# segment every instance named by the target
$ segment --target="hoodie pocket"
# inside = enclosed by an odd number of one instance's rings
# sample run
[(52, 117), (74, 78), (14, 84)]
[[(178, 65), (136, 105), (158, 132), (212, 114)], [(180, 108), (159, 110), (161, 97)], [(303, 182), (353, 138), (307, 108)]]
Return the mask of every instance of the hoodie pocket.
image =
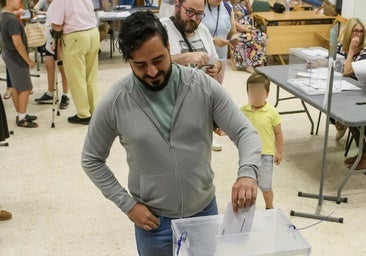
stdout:
[(171, 212), (178, 213), (183, 198), (183, 207), (188, 209), (195, 208), (196, 205), (202, 204), (200, 199), (205, 200), (207, 196), (211, 191), (213, 187), (213, 174), (209, 166), (204, 166), (190, 170), (183, 170), (178, 173), (173, 172), (155, 175), (140, 175), (140, 184), (141, 198), (148, 206)]

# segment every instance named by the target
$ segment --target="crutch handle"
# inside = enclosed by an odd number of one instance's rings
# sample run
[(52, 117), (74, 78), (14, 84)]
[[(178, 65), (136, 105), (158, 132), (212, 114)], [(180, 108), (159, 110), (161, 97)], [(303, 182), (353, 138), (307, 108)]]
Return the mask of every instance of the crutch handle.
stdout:
[(62, 29), (61, 31), (57, 31), (52, 29), (51, 31), (51, 35), (55, 40), (59, 40), (61, 37), (63, 33)]

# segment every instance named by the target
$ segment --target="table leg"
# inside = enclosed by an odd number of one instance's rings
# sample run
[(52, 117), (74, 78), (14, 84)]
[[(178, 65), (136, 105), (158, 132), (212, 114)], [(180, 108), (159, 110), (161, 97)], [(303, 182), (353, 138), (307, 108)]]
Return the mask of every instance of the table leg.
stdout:
[(301, 101), (301, 102), (303, 106), (305, 114), (306, 113), (311, 124), (311, 130), (310, 134), (313, 135), (314, 127), (314, 123), (310, 114), (306, 106), (304, 101)]
[(282, 65), (285, 65), (285, 62), (282, 56), (283, 55), (278, 55), (279, 58)]
[[(300, 192), (299, 191), (298, 196), (318, 199), (318, 204), (317, 209), (315, 214), (304, 213), (302, 212), (298, 212), (291, 210), (290, 215), (295, 216), (316, 219), (334, 222), (343, 223), (343, 218), (332, 217), (328, 216), (321, 215), (321, 208), (323, 204), (323, 200), (337, 201), (342, 199), (334, 196), (329, 196), (323, 195), (324, 178), (325, 174), (326, 164), (327, 153), (329, 132), (329, 127), (330, 119), (328, 111), (327, 116), (325, 130), (324, 144), (323, 149), (322, 163), (320, 181), (319, 194), (312, 194)], [(330, 109), (330, 102), (328, 102), (328, 109)]]
[(322, 113), (323, 112), (319, 111), (317, 123), (316, 131), (315, 135), (318, 135), (319, 128), (321, 119), (321, 115)]
[[(282, 115), (289, 114), (306, 113), (307, 116), (311, 124), (311, 129), (310, 134), (313, 135), (314, 129), (314, 123), (310, 114), (303, 100), (301, 102), (303, 106), (304, 110), (286, 111), (278, 112)], [(280, 101), (293, 99), (297, 99), (298, 98), (294, 96), (290, 97), (280, 98), (279, 92), (280, 90), (279, 86), (277, 84), (276, 93), (276, 101), (274, 105), (274, 107), (277, 107)], [(318, 120), (318, 124), (319, 126), (319, 122)], [(320, 115), (319, 118), (320, 120)], [(317, 129), (318, 131), (318, 128)]]
[(280, 99), (279, 98), (279, 91), (280, 89), (278, 85), (277, 84), (276, 93), (276, 101), (274, 105), (274, 107), (277, 107), (279, 103)]

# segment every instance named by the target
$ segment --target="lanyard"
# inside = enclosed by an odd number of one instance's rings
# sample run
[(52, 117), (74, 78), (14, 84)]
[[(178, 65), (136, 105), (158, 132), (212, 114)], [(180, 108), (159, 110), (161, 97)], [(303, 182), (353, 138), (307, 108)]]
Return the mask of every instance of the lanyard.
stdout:
[[(217, 10), (217, 18), (215, 28), (213, 35), (214, 38), (217, 32), (219, 19), (220, 11), (220, 5), (218, 5)], [(212, 18), (214, 18), (211, 10), (211, 7), (208, 3), (208, 7), (211, 14)]]
[(178, 30), (181, 34), (185, 42), (188, 47), (190, 52), (194, 52), (195, 51), (191, 44), (187, 38), (183, 30), (179, 24), (177, 24), (175, 19), (174, 16), (171, 16), (170, 18), (173, 23)]

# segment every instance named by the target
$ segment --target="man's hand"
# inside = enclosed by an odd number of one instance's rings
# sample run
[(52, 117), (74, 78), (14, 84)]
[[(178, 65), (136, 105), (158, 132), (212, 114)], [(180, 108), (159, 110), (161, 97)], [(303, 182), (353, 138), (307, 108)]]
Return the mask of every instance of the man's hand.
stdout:
[(205, 69), (205, 73), (214, 78), (215, 79), (216, 79), (219, 72), (219, 70), (216, 64), (215, 65), (215, 66), (208, 68)]
[(239, 41), (239, 37), (238, 33), (234, 33), (236, 34), (232, 35), (229, 41), (229, 43), (233, 46), (231, 47), (236, 47), (238, 45)]
[(190, 53), (185, 53), (187, 56), (188, 57), (186, 65), (187, 64), (199, 66), (197, 65), (203, 65), (208, 63), (209, 59), (209, 55), (205, 52), (188, 52)]
[(213, 40), (215, 46), (218, 47), (223, 47), (229, 44), (229, 41), (223, 38), (215, 37)]
[(28, 64), (29, 68), (33, 68), (35, 66), (35, 62), (34, 61), (30, 59), (28, 62)]
[(136, 203), (136, 204), (130, 211), (127, 215), (128, 215), (129, 219), (133, 222), (139, 227), (146, 230), (151, 230), (157, 228), (159, 225), (159, 219), (152, 214), (148, 208), (144, 205), (140, 203)]
[(242, 177), (237, 179), (232, 188), (232, 200), (233, 212), (237, 212), (239, 208), (244, 208), (249, 207), (255, 204), (257, 195), (257, 184), (255, 180), (251, 178), (247, 177)]
[(360, 40), (359, 37), (356, 36), (352, 38), (349, 46), (349, 50), (348, 54), (351, 54), (352, 56), (352, 57), (356, 54), (357, 54), (360, 44)]
[(308, 61), (307, 60), (306, 67), (306, 68), (310, 69), (310, 68), (327, 67), (328, 63), (328, 59), (316, 59), (318, 60)]

